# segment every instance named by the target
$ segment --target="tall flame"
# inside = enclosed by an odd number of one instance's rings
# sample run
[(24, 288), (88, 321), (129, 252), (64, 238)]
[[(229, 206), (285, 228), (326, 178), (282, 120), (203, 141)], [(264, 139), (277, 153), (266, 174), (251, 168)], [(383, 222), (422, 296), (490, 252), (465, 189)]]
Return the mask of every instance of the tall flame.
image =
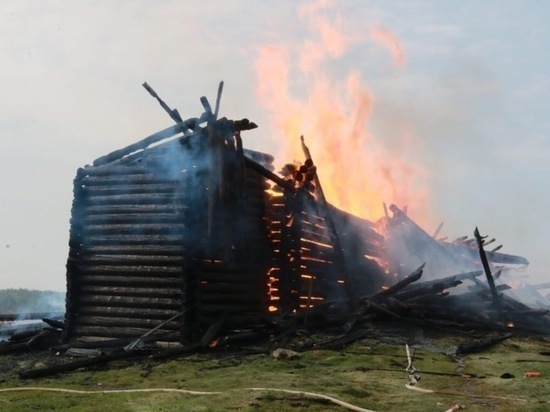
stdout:
[[(405, 60), (398, 38), (388, 30), (377, 27), (364, 34), (347, 29), (342, 18), (329, 1), (318, 1), (299, 8), (299, 13), (306, 35), (300, 43), (273, 42), (259, 47), (255, 65), (257, 77), (256, 95), (268, 112), (271, 130), (276, 132), (275, 141), (281, 151), (277, 155), (279, 161), (286, 162), (303, 160), (299, 136), (304, 135), (317, 167), (327, 199), (332, 203), (352, 213), (371, 219), (381, 217), (383, 201), (414, 207), (424, 199), (413, 191), (416, 169), (403, 160), (399, 153), (391, 153), (372, 137), (367, 128), (375, 100), (373, 93), (367, 88), (358, 70), (349, 70), (343, 74), (334, 74), (342, 71), (343, 64), (349, 64), (346, 54), (352, 46), (355, 48), (370, 42), (388, 46), (397, 67), (403, 67)], [(410, 135), (404, 135), (402, 141), (411, 143)]]

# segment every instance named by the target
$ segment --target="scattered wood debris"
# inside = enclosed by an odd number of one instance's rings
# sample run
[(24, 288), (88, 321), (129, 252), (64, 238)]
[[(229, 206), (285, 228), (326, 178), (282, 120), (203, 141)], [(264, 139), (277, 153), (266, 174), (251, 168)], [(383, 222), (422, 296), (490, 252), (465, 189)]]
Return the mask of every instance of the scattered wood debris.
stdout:
[[(166, 359), (198, 352), (237, 351), (285, 354), (319, 348), (339, 348), (370, 335), (374, 326), (393, 322), (418, 328), (490, 332), (494, 334), (458, 347), (457, 354), (464, 354), (501, 342), (516, 333), (550, 334), (550, 319), (547, 308), (535, 309), (502, 292), (511, 288), (500, 280), (502, 274), (529, 264), (525, 258), (499, 252), (501, 245), (487, 252), (484, 248), (495, 241), (474, 230), (474, 237), (463, 236), (451, 241), (440, 238), (441, 224), (431, 236), (414, 221), (403, 207), (384, 205), (385, 215), (378, 223), (354, 216), (331, 205), (325, 198), (315, 164), (302, 136), (305, 164), (287, 164), (280, 175), (273, 172), (273, 156), (244, 149), (240, 133), (258, 126), (247, 119), (233, 120), (218, 117), (223, 83), (219, 88), (214, 111), (205, 97), (200, 98), (204, 111), (199, 117), (183, 120), (176, 109), (171, 109), (147, 83), (142, 84), (176, 124), (133, 144), (108, 154), (76, 171), (67, 267), (67, 300), (64, 320), (43, 316), (44, 325), (25, 330), (8, 326), (0, 331), (8, 340), (0, 344), (0, 354), (49, 349), (80, 359), (49, 367), (21, 371), (21, 378), (34, 378), (123, 359)], [(417, 379), (408, 348), (410, 384)], [(12, 314), (0, 315), (0, 321), (19, 319)], [(532, 290), (549, 287), (543, 283)]]

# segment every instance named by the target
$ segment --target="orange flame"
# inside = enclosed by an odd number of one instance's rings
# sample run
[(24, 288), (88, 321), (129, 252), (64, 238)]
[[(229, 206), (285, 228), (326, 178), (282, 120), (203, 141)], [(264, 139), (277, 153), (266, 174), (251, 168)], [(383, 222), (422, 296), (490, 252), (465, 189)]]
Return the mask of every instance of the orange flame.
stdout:
[[(275, 132), (273, 138), (280, 150), (276, 155), (279, 160), (285, 163), (303, 159), (299, 136), (304, 135), (313, 157), (327, 199), (332, 203), (354, 214), (374, 220), (382, 215), (382, 202), (406, 205), (416, 211), (425, 200), (425, 190), (420, 190), (416, 181), (418, 168), (412, 166), (402, 159), (399, 153), (391, 153), (367, 131), (375, 99), (357, 70), (350, 70), (344, 74), (334, 74), (342, 71), (342, 64), (352, 45), (354, 49), (369, 41), (380, 42), (389, 47), (395, 57), (397, 65), (401, 67), (405, 60), (403, 51), (396, 36), (384, 29), (376, 28), (367, 34), (353, 32), (330, 3), (326, 1), (318, 1), (299, 8), (299, 16), (305, 23), (306, 37), (300, 44), (280, 42), (268, 44), (259, 47), (255, 65), (257, 76), (256, 93), (260, 102), (266, 107), (270, 122), (269, 130)], [(404, 129), (403, 145), (412, 145), (414, 139)]]

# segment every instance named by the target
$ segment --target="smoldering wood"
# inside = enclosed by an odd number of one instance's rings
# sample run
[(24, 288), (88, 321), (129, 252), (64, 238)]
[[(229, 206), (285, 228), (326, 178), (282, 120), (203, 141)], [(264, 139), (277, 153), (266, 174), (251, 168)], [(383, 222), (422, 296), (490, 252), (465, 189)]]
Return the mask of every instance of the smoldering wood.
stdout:
[(61, 318), (64, 316), (64, 312), (59, 312), (55, 311), (53, 312), (39, 312), (17, 313), (10, 313), (0, 314), (0, 322), (12, 321), (31, 320), (39, 320), (47, 317), (50, 318)]
[(177, 288), (181, 287), (182, 283), (181, 277), (162, 277), (140, 276), (133, 276), (131, 272), (129, 275), (89, 275), (82, 274), (78, 277), (81, 284), (101, 286), (121, 286), (132, 285), (135, 287), (140, 287), (157, 288)]
[(165, 277), (178, 276), (182, 271), (181, 267), (177, 266), (157, 266), (135, 265), (132, 266), (128, 265), (91, 265), (89, 266), (82, 264), (79, 269), (83, 275), (92, 275), (96, 274), (101, 275), (107, 275), (111, 274), (116, 275), (125, 275), (140, 276)]
[(153, 293), (156, 297), (165, 298), (180, 298), (184, 292), (171, 288), (157, 288), (145, 287), (141, 288), (137, 287), (103, 286), (97, 286), (84, 284), (80, 286), (80, 293), (90, 295), (125, 296), (144, 297), (151, 296)]
[(120, 235), (116, 234), (114, 235), (97, 235), (87, 236), (86, 239), (85, 247), (100, 245), (125, 245), (123, 246), (134, 245), (181, 245), (185, 242), (186, 238), (184, 234), (152, 234), (144, 235), (136, 234)]
[(153, 144), (165, 139), (170, 138), (180, 133), (183, 133), (190, 129), (195, 130), (199, 127), (200, 124), (206, 121), (209, 115), (205, 113), (199, 118), (191, 118), (177, 124), (169, 127), (146, 138), (136, 143), (129, 145), (124, 148), (114, 151), (106, 155), (96, 159), (93, 163), (94, 167), (102, 166), (122, 158), (134, 152), (142, 150)]
[(154, 215), (160, 213), (168, 213), (177, 214), (181, 213), (185, 210), (185, 206), (172, 203), (161, 204), (132, 204), (110, 205), (83, 205), (82, 210), (84, 216), (102, 215), (115, 213), (122, 214), (130, 213), (149, 214)]
[(435, 295), (441, 297), (440, 293), (447, 289), (450, 289), (459, 285), (463, 282), (459, 280), (448, 280), (445, 282), (438, 282), (434, 283), (424, 286), (420, 286), (412, 290), (406, 291), (395, 295), (395, 298), (406, 301), (416, 300), (417, 301), (428, 297), (429, 298)]
[(476, 226), (474, 233), (478, 246), (481, 260), (487, 279), (488, 283), (491, 293), (493, 301), (495, 306), (500, 313), (501, 307), (500, 298), (497, 292), (487, 257), (484, 250), (481, 237), (477, 227)]
[[(100, 339), (95, 339), (86, 341), (82, 340), (77, 342), (66, 343), (53, 346), (50, 350), (58, 352), (65, 352), (71, 348), (80, 349), (95, 349), (99, 350), (106, 349), (120, 349), (132, 342), (135, 338), (104, 338)], [(143, 339), (146, 341), (151, 342), (158, 340), (174, 341), (178, 339), (178, 335), (170, 332), (164, 332), (160, 335), (152, 336)]]
[(250, 298), (257, 297), (255, 293), (260, 285), (256, 282), (236, 283), (222, 280), (219, 282), (210, 282), (207, 284), (200, 284), (200, 293), (205, 293), (214, 295), (214, 296), (218, 294), (223, 295), (223, 294), (248, 295)]
[(513, 333), (500, 336), (491, 336), (484, 339), (467, 344), (463, 345), (459, 345), (456, 350), (456, 355), (462, 355), (478, 351), (493, 346), (506, 340), (512, 337)]
[(176, 299), (153, 297), (118, 296), (92, 295), (84, 295), (80, 297), (79, 301), (82, 305), (93, 306), (120, 307), (144, 307), (156, 309), (172, 309), (176, 310), (181, 307), (181, 299)]
[(118, 186), (86, 186), (82, 188), (84, 194), (91, 197), (96, 196), (98, 197), (103, 196), (128, 195), (167, 194), (172, 195), (183, 189), (181, 184), (177, 183), (159, 183), (147, 185), (137, 185), (133, 184), (125, 186), (120, 185)]
[[(150, 328), (154, 320), (168, 319), (170, 310), (188, 309), (184, 318), (165, 327), (181, 335), (172, 341), (188, 340), (190, 335), (201, 335), (223, 312), (228, 314), (227, 323), (242, 327), (266, 318), (272, 320), (281, 314), (298, 317), (310, 306), (321, 307), (327, 299), (340, 299), (348, 311), (345, 290), (348, 285), (338, 255), (340, 249), (356, 284), (367, 284), (359, 293), (372, 297), (386, 275), (378, 264), (386, 259), (386, 238), (377, 233), (374, 223), (353, 216), (328, 204), (320, 204), (296, 190), (294, 184), (273, 173), (273, 157), (243, 149), (239, 130), (256, 126), (248, 121), (217, 120), (211, 116), (206, 127), (185, 130), (153, 147), (131, 148), (112, 156), (109, 163), (79, 169), (75, 181), (67, 269), (67, 337), (105, 338), (104, 333), (113, 333), (119, 328), (127, 334)], [(471, 296), (472, 305), (487, 311), (483, 316), (454, 310), (445, 290), (454, 287), (463, 279), (458, 276), (410, 285), (370, 306), (360, 321), (393, 317), (421, 317), (427, 325), (431, 316), (442, 322), (447, 316), (466, 325), (479, 318), (488, 323), (494, 311), (486, 294)], [(308, 318), (308, 327), (328, 325), (337, 325), (336, 316), (329, 313), (316, 319)], [(466, 238), (460, 246), (452, 245), (451, 255), (471, 250), (471, 242)], [(418, 238), (414, 224), (401, 222), (395, 215), (395, 223), (406, 224)], [(519, 317), (538, 318), (516, 307)], [(335, 247), (333, 232), (340, 237), (342, 247)], [(275, 185), (281, 185), (280, 195), (274, 196), (272, 190)], [(208, 166), (200, 159), (215, 154)], [(430, 305), (440, 305), (438, 310), (426, 310)], [(212, 137), (215, 144), (210, 148), (208, 142)], [(331, 218), (337, 231), (331, 231)]]
[(146, 81), (142, 85), (148, 92), (151, 96), (155, 98), (161, 106), (173, 120), (177, 123), (179, 123), (183, 121), (177, 110), (173, 109), (170, 108), (158, 95), (151, 86), (148, 85)]
[[(263, 305), (263, 298), (256, 296), (252, 297), (247, 294), (236, 295), (232, 294), (224, 294), (214, 295), (199, 293), (196, 299), (197, 305), (203, 308), (210, 310), (215, 307), (224, 306), (228, 308), (235, 306), (236, 307), (251, 309), (261, 312)], [(223, 305), (220, 305), (219, 302), (223, 302)]]
[(383, 291), (379, 293), (373, 297), (374, 300), (390, 296), (395, 293), (412, 283), (415, 282), (421, 278), (425, 264), (422, 264), (421, 266), (404, 279), (398, 282), (394, 285)]
[(103, 174), (88, 174), (81, 178), (80, 181), (82, 187), (93, 187), (97, 188), (108, 187), (115, 187), (119, 186), (126, 187), (130, 187), (134, 185), (143, 186), (148, 186), (158, 184), (179, 185), (183, 183), (182, 181), (184, 173), (180, 171), (179, 176), (168, 176), (156, 174), (152, 172), (147, 172), (142, 168), (139, 173)]
[(176, 192), (174, 193), (163, 193), (127, 194), (105, 195), (92, 195), (85, 197), (89, 205), (134, 205), (145, 204), (149, 205), (156, 204), (163, 205), (169, 203), (178, 203), (176, 202), (184, 203), (185, 195)]
[(35, 325), (38, 326), (31, 329), (25, 330), (21, 328), (11, 328), (6, 330), (3, 326), (2, 330), (2, 334), (10, 338), (6, 341), (0, 341), (0, 346), (4, 345), (8, 345), (21, 342), (26, 341), (38, 333), (43, 330), (44, 326), (42, 325)]
[(120, 325), (116, 327), (110, 326), (96, 326), (98, 325), (91, 326), (77, 325), (75, 328), (77, 333), (82, 336), (102, 337), (113, 338), (136, 338), (147, 332), (149, 329), (144, 327), (140, 328), (136, 327), (125, 327), (124, 325)]
[(17, 343), (0, 345), (0, 355), (12, 354), (17, 353), (25, 352), (29, 351), (29, 347), (26, 342), (21, 342)]
[(218, 88), (216, 101), (215, 106), (214, 115), (214, 119), (217, 119), (219, 112), (222, 94), (223, 90), (224, 83), (222, 80), (219, 84)]
[(184, 255), (186, 249), (182, 244), (178, 245), (167, 245), (145, 244), (138, 244), (131, 245), (104, 245), (100, 244), (96, 245), (78, 245), (79, 247), (78, 256), (85, 259), (95, 255), (112, 256), (124, 255), (143, 256), (147, 256), (153, 259), (165, 257), (174, 257), (178, 258)]
[(144, 307), (124, 307), (88, 305), (80, 305), (79, 310), (79, 315), (84, 316), (86, 315), (91, 316), (118, 317), (119, 318), (137, 318), (158, 319), (162, 320), (171, 317), (178, 313), (180, 308), (168, 309), (163, 309)]
[(42, 318), (42, 321), (52, 328), (60, 329), (64, 329), (65, 325), (63, 321), (56, 319), (46, 318)]
[(27, 352), (33, 350), (45, 349), (59, 342), (60, 332), (53, 329), (45, 328), (36, 332), (23, 341), (8, 342), (0, 345), (0, 355)]
[[(155, 327), (160, 320), (152, 319), (126, 318), (102, 316), (88, 316), (84, 315), (79, 317), (78, 324), (84, 326), (118, 327), (122, 325), (133, 328), (145, 329)], [(177, 333), (182, 326), (181, 322), (170, 322), (163, 326), (164, 330), (172, 331)]]
[[(107, 255), (94, 254), (96, 255), (83, 256), (79, 262), (83, 265), (94, 265), (105, 266), (121, 264), (122, 265), (132, 266), (134, 265), (138, 266), (142, 265), (147, 266), (158, 266), (163, 267), (174, 266), (181, 268), (185, 261), (184, 257), (180, 255), (173, 256), (159, 255), (120, 254), (114, 255)], [(181, 254), (182, 249), (178, 250)]]
[(150, 223), (128, 224), (123, 224), (120, 223), (116, 224), (89, 224), (82, 228), (82, 232), (89, 236), (98, 235), (141, 235), (170, 234), (174, 233), (179, 234), (185, 230), (185, 225), (182, 223)]
[(181, 222), (181, 214), (177, 213), (159, 213), (153, 214), (125, 213), (118, 213), (116, 214), (109, 214), (89, 215), (84, 217), (80, 217), (75, 219), (71, 219), (70, 223), (75, 224), (79, 223), (86, 226), (90, 225), (109, 224), (163, 224), (168, 223), (173, 224), (177, 224)]
[(151, 353), (145, 350), (137, 351), (128, 351), (120, 350), (112, 352), (112, 353), (75, 361), (63, 364), (54, 365), (49, 367), (23, 370), (19, 374), (20, 379), (34, 379), (66, 372), (72, 371), (77, 369), (105, 364), (115, 360), (144, 357), (149, 355)]
[(131, 351), (138, 348), (145, 346), (146, 342), (144, 339), (154, 334), (158, 331), (165, 327), (170, 323), (173, 322), (179, 318), (183, 317), (185, 312), (180, 312), (173, 316), (168, 319), (164, 320), (156, 325), (152, 328), (143, 334), (141, 336), (124, 347), (124, 351)]
[(300, 236), (302, 236), (305, 240), (316, 244), (321, 247), (326, 247), (324, 248), (335, 250), (331, 243), (333, 243), (329, 235), (328, 237), (328, 231), (321, 231), (318, 233), (308, 230), (308, 228), (302, 228), (300, 232)]
[(303, 245), (300, 249), (300, 253), (302, 254), (304, 264), (311, 262), (318, 262), (323, 265), (328, 265), (334, 269), (333, 263), (334, 259), (334, 255), (332, 252), (332, 250), (321, 247), (311, 246), (313, 245), (308, 244), (302, 240)]
[(250, 168), (263, 176), (268, 179), (274, 182), (279, 186), (285, 190), (291, 193), (295, 191), (294, 185), (280, 177), (275, 174), (274, 173), (255, 161), (245, 156), (244, 158), (246, 166)]
[(401, 292), (396, 295), (397, 298), (406, 300), (407, 298), (416, 296), (422, 290), (426, 290), (437, 291), (457, 286), (462, 283), (463, 280), (470, 279), (474, 279), (484, 273), (481, 270), (453, 275), (429, 281), (420, 282), (416, 282), (408, 287), (406, 291)]

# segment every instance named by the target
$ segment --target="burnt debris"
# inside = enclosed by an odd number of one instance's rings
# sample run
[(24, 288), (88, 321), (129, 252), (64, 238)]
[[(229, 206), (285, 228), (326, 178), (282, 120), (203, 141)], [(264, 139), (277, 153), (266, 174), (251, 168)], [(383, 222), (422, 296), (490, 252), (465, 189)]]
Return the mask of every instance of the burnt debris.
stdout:
[(495, 240), (475, 234), (475, 239), (461, 237), (452, 242), (438, 238), (442, 225), (430, 236), (396, 205), (385, 207), (385, 217), (374, 223), (336, 208), (325, 199), (312, 157), (302, 137), (305, 158), (304, 165), (287, 164), (280, 175), (274, 172), (273, 156), (243, 148), (241, 132), (258, 127), (248, 119), (234, 120), (218, 117), (222, 87), (221, 83), (214, 111), (206, 98), (200, 98), (204, 111), (199, 117), (183, 120), (177, 110), (170, 108), (146, 82), (143, 87), (161, 104), (175, 124), (138, 142), (96, 159), (92, 164), (76, 170), (67, 266), (67, 295), (64, 322), (53, 320), (24, 337), (13, 335), (0, 345), (0, 354), (54, 346), (57, 351), (72, 351), (96, 356), (44, 371), (26, 371), (21, 377), (35, 377), (124, 358), (151, 356), (158, 359), (254, 342), (260, 351), (291, 344), (297, 332), (325, 330), (336, 331), (335, 337), (293, 345), (297, 350), (340, 347), (368, 335), (373, 321), (388, 321), (420, 327), (492, 331), (508, 336), (509, 332), (549, 333), (550, 323), (547, 307), (532, 308), (502, 293), (510, 287), (500, 281), (499, 275), (528, 264), (526, 258), (483, 249)]

